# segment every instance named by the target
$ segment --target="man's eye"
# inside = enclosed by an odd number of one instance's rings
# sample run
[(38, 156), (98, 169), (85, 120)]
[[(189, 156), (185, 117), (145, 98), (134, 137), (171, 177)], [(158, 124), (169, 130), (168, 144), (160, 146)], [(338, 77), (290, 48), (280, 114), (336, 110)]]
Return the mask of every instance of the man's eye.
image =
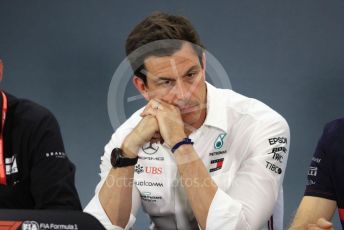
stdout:
[(196, 76), (196, 73), (194, 72), (190, 72), (192, 73), (188, 73), (187, 76), (186, 74), (187, 78), (192, 78)]
[(159, 85), (168, 86), (172, 84), (172, 81), (168, 80), (162, 80), (164, 81), (160, 81), (159, 84)]

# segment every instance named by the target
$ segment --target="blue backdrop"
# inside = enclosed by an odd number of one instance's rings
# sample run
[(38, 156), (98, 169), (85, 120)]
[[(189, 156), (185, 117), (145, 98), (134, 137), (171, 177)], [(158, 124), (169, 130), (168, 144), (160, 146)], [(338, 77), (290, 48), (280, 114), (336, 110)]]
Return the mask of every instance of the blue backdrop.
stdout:
[[(125, 56), (124, 45), (126, 37), (136, 23), (152, 11), (161, 10), (186, 16), (193, 22), (207, 48), (221, 63), (229, 74), (233, 89), (245, 95), (261, 100), (282, 114), (288, 120), (291, 130), (291, 147), (287, 170), (284, 182), (285, 196), (285, 226), (287, 226), (303, 194), (309, 163), (324, 124), (328, 121), (344, 115), (344, 0), (299, 0), (283, 1), (279, 0), (211, 1), (162, 1), (147, 0), (143, 1), (87, 0), (30, 0), (0, 0), (0, 57), (5, 63), (5, 75), (0, 87), (15, 95), (31, 99), (49, 108), (56, 116), (60, 124), (67, 152), (77, 167), (76, 183), (84, 207), (93, 195), (95, 186), (99, 179), (99, 165), (104, 146), (108, 141), (113, 131), (107, 112), (107, 93), (113, 73)], [(147, 226), (147, 218), (141, 213), (138, 219), (139, 226)], [(125, 103), (125, 110), (132, 111), (137, 108), (137, 103)], [(135, 90), (129, 87), (129, 91)]]

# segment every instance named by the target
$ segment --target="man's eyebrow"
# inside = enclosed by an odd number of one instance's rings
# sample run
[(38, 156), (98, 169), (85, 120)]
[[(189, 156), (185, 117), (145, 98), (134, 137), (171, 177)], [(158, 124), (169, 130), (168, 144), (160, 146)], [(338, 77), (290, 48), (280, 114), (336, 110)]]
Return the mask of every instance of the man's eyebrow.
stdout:
[(165, 80), (175, 80), (174, 78), (163, 76), (158, 76), (151, 73), (152, 74), (149, 74), (153, 76), (149, 76), (148, 71), (144, 69), (143, 68), (140, 72), (144, 74), (147, 78), (149, 78), (154, 81)]
[[(166, 80), (175, 81), (176, 79), (172, 77), (164, 76), (162, 76), (154, 75), (150, 77), (152, 80), (157, 81), (162, 80)], [(199, 65), (195, 65), (193, 66), (192, 66), (186, 71), (181, 75), (183, 76), (187, 75), (190, 72), (195, 70), (199, 70), (201, 67)], [(148, 71), (144, 70), (141, 70), (141, 72), (143, 72), (148, 78)]]
[[(186, 71), (181, 75), (184, 76), (193, 71), (201, 69), (200, 68), (200, 66), (199, 65), (196, 65), (192, 66)], [(163, 80), (167, 80), (174, 81), (177, 79), (171, 77), (163, 76), (153, 76), (156, 78), (155, 81)]]
[(163, 80), (168, 80), (173, 81), (177, 79), (169, 77), (162, 76), (161, 77), (157, 77), (156, 81)]

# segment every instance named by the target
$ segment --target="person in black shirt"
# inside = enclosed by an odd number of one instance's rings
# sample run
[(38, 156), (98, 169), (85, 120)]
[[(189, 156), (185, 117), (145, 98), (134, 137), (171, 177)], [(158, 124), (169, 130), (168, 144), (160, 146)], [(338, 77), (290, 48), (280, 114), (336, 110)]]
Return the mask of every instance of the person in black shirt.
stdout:
[(308, 171), (308, 181), (304, 195), (297, 212), (292, 225), (290, 229), (302, 229), (306, 228), (311, 229), (332, 229), (333, 225), (329, 222), (332, 218), (337, 207), (338, 209), (340, 220), (344, 230), (344, 182), (343, 178), (344, 172), (344, 150), (343, 146), (344, 142), (344, 117), (327, 124), (319, 141)]
[[(64, 147), (58, 123), (53, 115), (45, 108), (31, 101), (22, 99), (18, 99), (4, 91), (0, 91), (0, 103), (1, 109), (0, 132), (0, 209), (64, 209), (81, 210), (81, 205), (74, 182), (75, 167), (65, 153)], [(3, 65), (0, 59), (0, 78), (2, 77), (3, 69)]]

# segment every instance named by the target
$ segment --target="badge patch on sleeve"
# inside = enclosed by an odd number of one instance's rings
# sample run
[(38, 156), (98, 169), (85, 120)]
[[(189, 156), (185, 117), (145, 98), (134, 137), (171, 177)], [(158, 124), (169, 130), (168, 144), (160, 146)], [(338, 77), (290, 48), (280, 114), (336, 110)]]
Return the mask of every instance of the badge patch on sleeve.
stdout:
[(210, 168), (209, 172), (213, 172), (221, 169), (223, 165), (224, 159), (225, 158), (221, 158), (219, 159), (211, 160), (211, 162), (210, 163), (212, 168)]
[(219, 149), (222, 148), (222, 147), (224, 143), (224, 138), (226, 135), (226, 133), (223, 133), (219, 135), (216, 139), (214, 143), (214, 147), (215, 149)]

